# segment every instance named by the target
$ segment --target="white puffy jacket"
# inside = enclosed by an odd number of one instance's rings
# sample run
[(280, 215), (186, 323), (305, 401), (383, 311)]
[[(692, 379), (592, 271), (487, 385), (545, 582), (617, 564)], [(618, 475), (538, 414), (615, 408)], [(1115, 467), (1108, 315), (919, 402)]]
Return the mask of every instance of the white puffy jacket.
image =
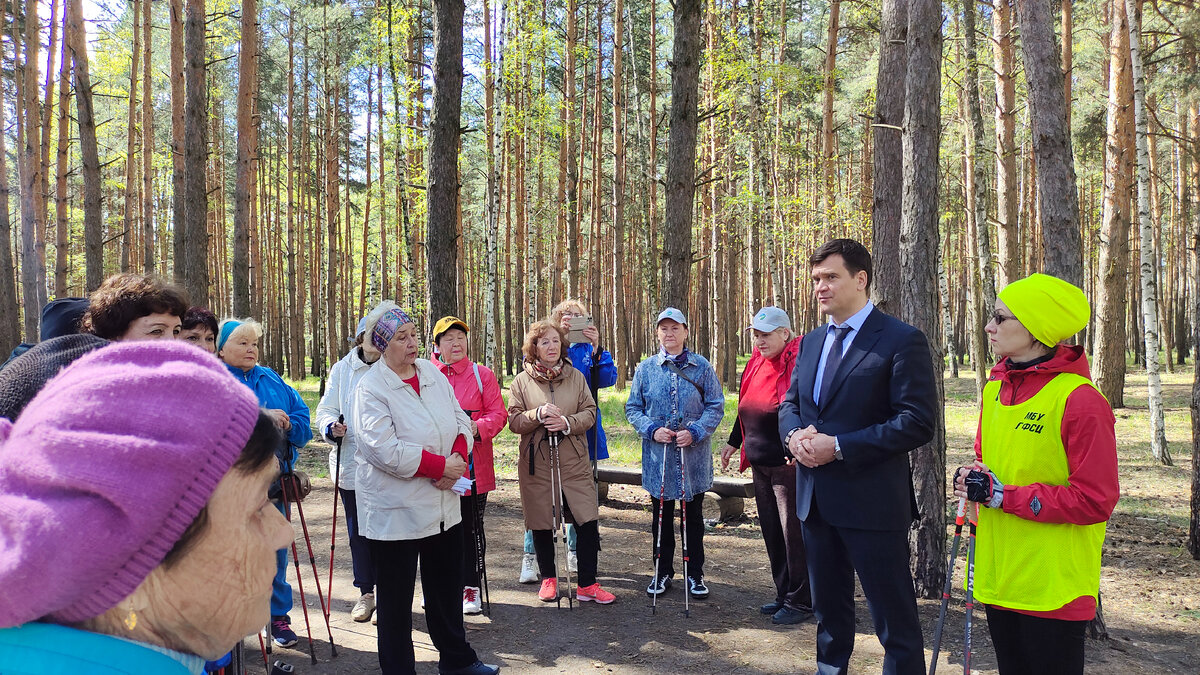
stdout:
[[(327, 440), (334, 445), (329, 454), (329, 465), (330, 479), (337, 477), (338, 487), (345, 490), (355, 490), (356, 454), (357, 436), (353, 413), (354, 391), (371, 366), (359, 357), (360, 347), (355, 347), (331, 367), (326, 390), (316, 409), (315, 420), (318, 432)], [(327, 435), (328, 426), (338, 421), (339, 415), (343, 415), (347, 429), (341, 445), (341, 469), (337, 471), (338, 452), (335, 439)]]
[(449, 457), (457, 435), (463, 435), (470, 450), (473, 441), (468, 417), (459, 405), (449, 382), (434, 364), (424, 358), (415, 361), (420, 388), (420, 396), (381, 359), (372, 365), (355, 390), (354, 409), (358, 436), (356, 448), (356, 493), (360, 534), (374, 540), (407, 540), (424, 538), (439, 533), (461, 522), (460, 499), (452, 490), (439, 490), (431, 479), (417, 476), (423, 450)]

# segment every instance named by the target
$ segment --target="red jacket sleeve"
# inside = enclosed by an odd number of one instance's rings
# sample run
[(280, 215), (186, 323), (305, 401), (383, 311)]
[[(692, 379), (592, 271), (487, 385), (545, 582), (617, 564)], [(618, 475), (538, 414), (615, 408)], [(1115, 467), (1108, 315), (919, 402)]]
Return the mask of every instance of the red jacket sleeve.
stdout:
[(485, 442), (492, 439), (507, 425), (508, 415), (496, 377), (489, 369), (480, 366), (480, 374), (483, 387), (482, 398), (482, 413), (474, 420), (478, 428), (480, 440)]
[[(428, 478), (434, 480), (439, 480), (443, 477), (445, 469), (446, 457), (427, 451), (422, 451), (422, 457), (418, 468), (415, 475), (421, 477)], [(456, 447), (458, 442), (462, 442), (465, 449), (465, 442), (459, 436), (456, 441)]]
[[(1081, 386), (1071, 393), (1066, 402), (1061, 432), (1067, 458), (1069, 474), (1067, 485), (1049, 485), (1038, 483), (1023, 486), (1005, 485), (1002, 509), (1019, 517), (1040, 522), (1088, 525), (1108, 520), (1119, 498), (1119, 486), (1115, 436), (1115, 420), (1111, 408), (1101, 394), (1091, 386)], [(1036, 514), (1031, 506), (1036, 496), (1040, 508)]]

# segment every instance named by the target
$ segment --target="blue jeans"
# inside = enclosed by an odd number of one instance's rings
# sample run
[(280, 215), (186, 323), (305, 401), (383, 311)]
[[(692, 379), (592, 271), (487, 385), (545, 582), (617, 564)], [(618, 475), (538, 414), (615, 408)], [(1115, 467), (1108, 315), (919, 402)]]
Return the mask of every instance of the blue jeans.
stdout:
[[(568, 523), (567, 528), (567, 540), (569, 551), (577, 551), (577, 533), (575, 525)], [(527, 554), (535, 554), (532, 531), (526, 530), (524, 536), (523, 551)]]
[[(287, 581), (288, 549), (284, 547), (276, 552), (277, 571), (272, 586), (272, 592), (270, 607), (272, 618), (286, 616), (293, 607), (292, 590)], [(272, 503), (286, 518), (288, 514), (285, 502), (279, 500)]]
[(375, 579), (369, 544), (366, 538), (360, 535), (359, 531), (355, 491), (338, 488), (344, 509), (352, 560), (353, 576), (353, 585), (360, 590), (360, 594), (373, 593), (375, 588)]

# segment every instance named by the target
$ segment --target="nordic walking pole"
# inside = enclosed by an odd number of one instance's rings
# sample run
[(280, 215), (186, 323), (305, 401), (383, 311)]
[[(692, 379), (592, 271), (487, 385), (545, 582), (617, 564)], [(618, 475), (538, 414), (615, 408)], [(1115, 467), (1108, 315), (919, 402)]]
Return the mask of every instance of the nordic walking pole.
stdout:
[(688, 564), (689, 560), (687, 530), (687, 512), (686, 475), (684, 458), (685, 452), (685, 447), (677, 447), (680, 454), (681, 482), (681, 498), (680, 503), (681, 525), (682, 557), (684, 580), (686, 588), (684, 593), (685, 605), (684, 613), (686, 618), (690, 617), (690, 597), (691, 593), (690, 580), (688, 573)]
[[(327, 603), (323, 594), (319, 579), (319, 574), (302, 506), (297, 493), (296, 506), (305, 540), (310, 562), (314, 575), (314, 580), (324, 620), (326, 624), (331, 650), (331, 658), (336, 658), (338, 654), (334, 641), (329, 620), (330, 616)], [(298, 490), (298, 486), (293, 488)]]
[(972, 624), (972, 617), (974, 606), (973, 586), (974, 582), (974, 563), (976, 543), (976, 533), (978, 517), (978, 505), (974, 505), (974, 515), (969, 518), (969, 534), (967, 542), (967, 572), (964, 640), (964, 659), (963, 663), (964, 675), (970, 675), (970, 664), (972, 648), (971, 640)]
[[(315, 649), (311, 634), (311, 623), (309, 619), (304, 593), (297, 547), (294, 535), (291, 544), (291, 551), (296, 573), (297, 588), (300, 595), (300, 600), (305, 620), (310, 652), (311, 662), (314, 666), (318, 662), (315, 654)], [(293, 481), (286, 475), (281, 477), (281, 484), (282, 494), (289, 521), (290, 521), (290, 509), (287, 509), (288, 497), (288, 483)], [(293, 482), (293, 490), (296, 487)]]
[[(559, 448), (561, 434), (557, 432), (550, 432), (550, 442), (552, 470), (552, 487), (555, 491), (552, 495), (552, 505), (558, 499), (557, 517), (563, 551), (562, 562), (565, 569), (566, 593), (569, 609), (573, 610), (573, 597), (571, 589), (571, 574), (567, 558), (569, 554), (567, 539), (567, 529), (565, 519), (565, 497), (561, 475), (561, 458)], [(559, 594), (556, 603), (561, 608), (562, 594)], [(557, 576), (557, 564), (556, 560), (556, 578)]]
[[(343, 436), (335, 439), (336, 448), (335, 455), (335, 466), (333, 504), (333, 513), (328, 578), (327, 587), (330, 593), (330, 600), (326, 614), (326, 621), (328, 621), (332, 607), (332, 580), (334, 568), (334, 556), (336, 540), (337, 510), (340, 492), (340, 465)], [(339, 415), (337, 424), (344, 424), (344, 415)]]
[[(658, 526), (654, 547), (655, 555), (653, 584), (657, 587), (659, 576), (661, 556), (661, 540), (664, 520), (665, 492), (665, 480), (666, 454), (667, 444), (663, 443), (663, 459), (661, 464), (659, 505)], [(657, 597), (662, 593), (654, 593), (652, 596), (652, 615), (656, 614), (656, 605)]]
[(964, 521), (966, 500), (964, 496), (959, 500), (955, 522), (955, 529), (951, 551), (947, 564), (946, 578), (942, 595), (942, 600), (933, 640), (933, 647), (929, 675), (935, 675), (948, 605), (952, 583), (953, 573), (960, 544)]
[[(471, 484), (471, 492), (474, 544), (476, 552), (475, 570), (480, 579), (483, 595), (484, 613), (490, 617), (490, 596), (487, 582), (485, 552), (486, 541), (483, 529), (483, 506), (478, 499), (478, 495), (474, 462), (475, 454), (472, 450), (468, 467)], [(463, 410), (469, 417), (479, 411), (471, 410)]]

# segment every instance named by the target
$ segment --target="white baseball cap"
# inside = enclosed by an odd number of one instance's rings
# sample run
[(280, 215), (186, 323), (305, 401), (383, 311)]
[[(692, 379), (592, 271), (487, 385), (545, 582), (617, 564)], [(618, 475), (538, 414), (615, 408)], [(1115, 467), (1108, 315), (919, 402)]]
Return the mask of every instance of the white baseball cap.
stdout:
[(689, 325), (686, 317), (681, 310), (673, 307), (666, 307), (658, 316), (656, 322), (656, 327), (664, 320), (669, 319), (685, 326), (685, 327)]
[(749, 329), (754, 329), (765, 333), (773, 331), (779, 328), (783, 328), (792, 329), (791, 321), (787, 313), (780, 308), (772, 306), (767, 306), (760, 309), (754, 316), (750, 324)]

